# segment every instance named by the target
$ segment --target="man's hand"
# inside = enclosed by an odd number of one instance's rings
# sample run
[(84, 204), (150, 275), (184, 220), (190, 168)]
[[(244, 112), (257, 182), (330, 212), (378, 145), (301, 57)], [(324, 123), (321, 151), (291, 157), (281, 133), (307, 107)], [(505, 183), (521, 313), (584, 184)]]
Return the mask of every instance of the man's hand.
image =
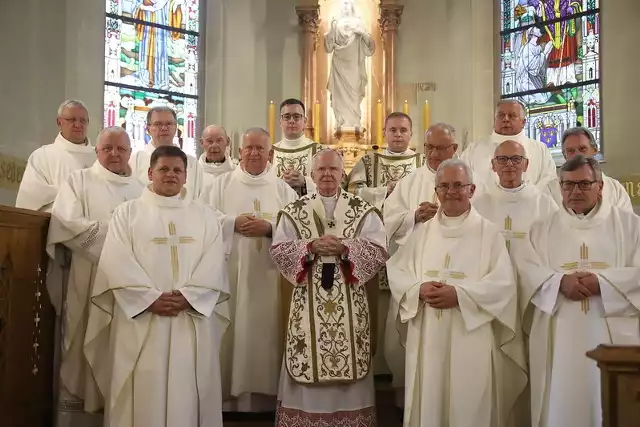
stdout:
[(311, 245), (311, 252), (318, 255), (323, 256), (340, 256), (346, 251), (346, 247), (337, 237), (329, 235), (325, 235), (313, 241)]
[(593, 273), (589, 272), (577, 272), (578, 279), (581, 284), (587, 288), (591, 295), (600, 295), (600, 289), (598, 276)]
[(265, 220), (254, 218), (256, 217), (248, 217), (248, 221), (245, 222), (239, 227), (238, 232), (246, 237), (265, 237), (272, 231), (272, 227), (271, 223)]
[(434, 291), (441, 288), (443, 284), (439, 282), (429, 281), (431, 282), (425, 282), (420, 285), (419, 298), (419, 299), (424, 301), (426, 302), (427, 297)]
[(425, 222), (429, 220), (434, 217), (438, 209), (438, 205), (428, 202), (422, 202), (416, 210), (414, 215), (415, 223), (420, 223)]
[(282, 178), (287, 184), (293, 188), (298, 188), (302, 187), (305, 183), (305, 177), (296, 170), (287, 170), (283, 172)]
[(236, 216), (234, 227), (234, 232), (239, 233), (242, 228), (245, 224), (251, 220), (255, 219), (254, 217), (246, 215), (242, 215), (237, 217)]
[(392, 193), (395, 188), (397, 184), (397, 181), (389, 181), (387, 184), (387, 194), (386, 192), (387, 197)]
[(437, 309), (447, 309), (457, 307), (458, 303), (457, 293), (454, 286), (439, 283), (439, 287), (435, 286), (435, 289), (425, 292), (425, 297), (424, 301), (431, 307)]
[(171, 317), (175, 317), (182, 311), (190, 308), (191, 306), (183, 295), (178, 291), (174, 291), (172, 292), (168, 292), (162, 293), (160, 297), (149, 306), (146, 311), (147, 311), (160, 316)]
[(560, 292), (567, 298), (574, 301), (578, 301), (583, 300), (593, 295), (585, 285), (580, 282), (580, 278), (579, 274), (583, 273), (574, 273), (572, 274), (564, 275), (561, 280), (560, 287)]

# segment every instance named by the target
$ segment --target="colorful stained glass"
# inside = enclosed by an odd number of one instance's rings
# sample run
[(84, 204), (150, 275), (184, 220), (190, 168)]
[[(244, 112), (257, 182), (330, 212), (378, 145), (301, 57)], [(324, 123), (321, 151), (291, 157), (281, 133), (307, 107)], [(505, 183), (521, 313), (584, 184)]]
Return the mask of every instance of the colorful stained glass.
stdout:
[(141, 21), (197, 32), (199, 31), (199, 0), (106, 0), (106, 10), (108, 14), (112, 14)]
[[(599, 145), (601, 132), (599, 83), (600, 75), (600, 53), (599, 0), (502, 0), (501, 33), (501, 92), (504, 98), (516, 98), (526, 106), (528, 135), (546, 143), (556, 157), (562, 155), (556, 145), (562, 132), (569, 127), (580, 125), (587, 127), (595, 134)], [(576, 14), (582, 14), (577, 18), (571, 18)]]
[(146, 117), (149, 110), (156, 106), (168, 106), (175, 110), (178, 118), (178, 128), (175, 140), (176, 145), (180, 146), (187, 154), (196, 156), (196, 136), (197, 100), (192, 98), (148, 92), (141, 90), (123, 88), (106, 84), (104, 94), (104, 126), (120, 126), (125, 128), (130, 136), (133, 150), (139, 150), (149, 143), (150, 137), (146, 128)]

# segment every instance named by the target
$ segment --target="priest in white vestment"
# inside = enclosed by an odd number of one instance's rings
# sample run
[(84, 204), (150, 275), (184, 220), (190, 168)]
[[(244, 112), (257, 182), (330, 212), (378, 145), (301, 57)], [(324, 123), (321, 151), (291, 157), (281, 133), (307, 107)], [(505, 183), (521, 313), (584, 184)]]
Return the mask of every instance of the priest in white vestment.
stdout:
[(567, 161), (560, 169), (560, 181), (563, 197), (563, 207), (551, 216), (534, 224), (530, 232), (530, 245), (517, 260), (520, 279), (520, 301), (524, 316), (524, 324), (529, 335), (529, 358), (531, 378), (531, 397), (532, 427), (598, 427), (602, 425), (601, 397), (601, 377), (597, 364), (584, 355), (601, 344), (628, 345), (640, 345), (640, 217), (613, 205), (602, 197), (603, 185), (599, 163), (594, 159), (579, 155)]
[(406, 242), (387, 263), (392, 295), (400, 307), (400, 320), (408, 324), (406, 347), (406, 379), (404, 427), (497, 427), (513, 425), (512, 414), (517, 399), (526, 385), (526, 363), (518, 318), (515, 276), (503, 237), (497, 227), (482, 217), (471, 207), (470, 199), (475, 189), (468, 166), (461, 161), (453, 159), (442, 162), (436, 173), (436, 188), (441, 208), (433, 219), (417, 226)]
[(203, 152), (199, 158), (198, 162), (204, 173), (204, 183), (205, 189), (204, 192), (208, 191), (206, 187), (210, 186), (214, 179), (219, 176), (236, 168), (237, 164), (236, 160), (230, 155), (230, 139), (223, 127), (215, 125), (209, 125), (203, 130), (200, 141)]
[[(599, 150), (594, 136), (587, 128), (579, 127), (566, 130), (563, 134), (561, 142), (562, 146), (562, 152), (565, 160), (569, 160), (579, 154), (583, 155), (587, 157), (594, 158)], [(619, 181), (602, 173), (603, 188), (602, 193), (603, 199), (623, 210), (634, 212), (630, 197), (626, 190)], [(559, 179), (557, 178), (547, 184), (547, 191), (561, 208), (563, 200)]]
[(344, 166), (341, 154), (334, 150), (324, 150), (314, 156), (312, 176), (319, 192), (304, 196), (281, 211), (271, 251), (274, 261), (287, 281), (283, 290), (287, 289), (292, 300), (288, 308), (284, 355), (278, 397), (280, 402), (276, 414), (276, 427), (307, 426), (371, 427), (376, 425), (375, 397), (372, 367), (372, 358), (375, 351), (375, 318), (372, 312), (377, 301), (378, 281), (372, 280), (387, 260), (385, 231), (378, 211), (362, 199), (340, 189)]
[(280, 106), (280, 123), (283, 139), (275, 144), (271, 162), (275, 168), (277, 176), (283, 179), (300, 195), (315, 192), (315, 185), (310, 177), (312, 158), (321, 146), (304, 135), (304, 128), (307, 121), (305, 104), (297, 99), (291, 98), (283, 101)]
[(186, 180), (187, 157), (177, 146), (161, 146), (151, 155), (149, 176), (152, 182), (138, 199), (126, 202), (116, 208), (109, 226), (92, 295), (92, 304), (85, 341), (85, 354), (101, 392), (105, 398), (105, 427), (151, 427), (166, 426), (195, 427), (222, 427), (219, 357), (219, 341), (229, 321), (225, 305), (228, 295), (222, 234), (216, 215), (212, 209), (189, 196), (183, 186)]
[(55, 290), (56, 294), (60, 292), (65, 295), (61, 363), (60, 373), (61, 385), (58, 407), (57, 427), (85, 427), (102, 425), (102, 415), (91, 415), (84, 412), (94, 412), (103, 407), (103, 400), (84, 357), (83, 348), (89, 310), (91, 293), (98, 263), (112, 214), (115, 208), (125, 201), (138, 198), (144, 188), (132, 174), (128, 162), (131, 152), (130, 138), (123, 127), (105, 128), (98, 136), (96, 146), (97, 160), (92, 167), (75, 171), (61, 186), (52, 208), (52, 215), (48, 233), (47, 250), (51, 257), (55, 257), (55, 245), (62, 244), (71, 251), (72, 257), (68, 282), (65, 290)]
[[(155, 149), (161, 146), (170, 146), (174, 145), (174, 140), (177, 130), (177, 116), (174, 110), (165, 106), (151, 108), (147, 114), (147, 130), (151, 136), (151, 141), (142, 150), (136, 151), (131, 155), (130, 164), (134, 174), (144, 186), (150, 184), (149, 171), (150, 158)], [(196, 158), (187, 154), (188, 167), (187, 168), (187, 179), (185, 187), (188, 190), (187, 195), (195, 200), (201, 196), (205, 186), (203, 169)]]
[(486, 192), (473, 200), (473, 205), (481, 215), (501, 229), (504, 238), (510, 255), (514, 258), (521, 246), (527, 244), (529, 230), (534, 222), (545, 218), (557, 210), (557, 206), (550, 196), (537, 187), (523, 180), (523, 175), (530, 164), (523, 146), (514, 140), (508, 140), (497, 146), (492, 161), (492, 166), (498, 178), (498, 183), (490, 185)]
[[(404, 244), (416, 225), (425, 222), (435, 216), (438, 209), (438, 202), (435, 190), (435, 172), (443, 161), (453, 158), (458, 148), (455, 130), (452, 126), (444, 123), (433, 124), (425, 133), (424, 148), (426, 159), (426, 165), (419, 168), (398, 182), (394, 190), (384, 202), (383, 216), (389, 245), (389, 252), (392, 257), (400, 245)], [(383, 347), (385, 360), (392, 374), (392, 384), (395, 390), (396, 398), (396, 405), (401, 407), (404, 403), (404, 380), (405, 364), (404, 337), (407, 328), (397, 321), (399, 306), (391, 297), (386, 312), (381, 306), (381, 314), (386, 314), (386, 319), (384, 327), (384, 342)]]
[(84, 104), (77, 100), (67, 100), (60, 105), (57, 115), (57, 124), (60, 131), (52, 144), (44, 145), (33, 152), (29, 157), (19, 188), (16, 201), (16, 207), (20, 208), (50, 212), (60, 186), (64, 183), (73, 171), (89, 167), (95, 162), (96, 158), (95, 148), (91, 145), (86, 135), (89, 122), (88, 112)]
[(272, 235), (275, 229), (277, 213), (284, 207), (297, 199), (297, 193), (285, 182), (277, 177), (269, 162), (271, 147), (269, 132), (259, 128), (251, 128), (242, 135), (240, 167), (215, 179), (205, 201), (220, 212), (225, 243), (230, 250), (228, 265), (230, 293), (231, 326), (225, 335), (222, 351), (223, 398), (231, 398), (225, 405), (224, 410), (243, 412), (258, 412), (275, 411), (281, 364), (281, 348), (277, 344), (281, 339), (281, 327), (279, 284), (280, 274), (269, 253)]
[(509, 99), (503, 99), (497, 105), (494, 123), (494, 130), (491, 136), (472, 143), (461, 153), (460, 158), (468, 164), (487, 189), (498, 181), (493, 171), (491, 162), (496, 146), (507, 140), (515, 140), (523, 146), (529, 159), (529, 166), (524, 176), (524, 180), (528, 183), (543, 188), (552, 180), (556, 178), (556, 166), (548, 148), (542, 142), (528, 138), (523, 130), (526, 121), (524, 107), (517, 100)]

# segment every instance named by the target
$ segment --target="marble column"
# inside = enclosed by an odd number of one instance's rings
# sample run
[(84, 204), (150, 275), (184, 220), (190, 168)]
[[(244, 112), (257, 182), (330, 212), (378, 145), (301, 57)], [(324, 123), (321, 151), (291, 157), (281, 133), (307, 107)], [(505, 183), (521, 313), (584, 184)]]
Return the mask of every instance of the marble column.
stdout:
[(299, 25), (301, 30), (302, 56), (302, 99), (306, 108), (307, 124), (305, 128), (307, 137), (313, 138), (314, 129), (313, 125), (314, 121), (314, 107), (317, 87), (316, 66), (316, 52), (318, 44), (318, 34), (320, 22), (319, 11), (320, 6), (316, 4), (311, 5), (300, 5), (296, 6), (296, 10), (299, 20)]
[(383, 61), (384, 89), (383, 88), (384, 106), (387, 115), (392, 112), (397, 110), (396, 101), (396, 41), (397, 31), (400, 24), (404, 6), (398, 4), (381, 1), (379, 7), (380, 12), (379, 23), (383, 45), (383, 50), (384, 54)]

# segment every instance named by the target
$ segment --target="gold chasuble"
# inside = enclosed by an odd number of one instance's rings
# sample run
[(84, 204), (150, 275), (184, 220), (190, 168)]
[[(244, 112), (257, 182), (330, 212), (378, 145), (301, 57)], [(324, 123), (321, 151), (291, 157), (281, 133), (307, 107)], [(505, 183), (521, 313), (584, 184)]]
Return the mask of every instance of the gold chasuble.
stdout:
[[(406, 155), (390, 155), (376, 152), (372, 152), (364, 155), (360, 160), (361, 165), (356, 165), (350, 175), (349, 180), (349, 191), (354, 192), (359, 189), (366, 187), (371, 188), (385, 186), (390, 182), (398, 182), (413, 171), (423, 165), (425, 157), (419, 153), (413, 153)], [(369, 202), (374, 204), (376, 203), (367, 199), (367, 197), (362, 197)]]
[[(279, 225), (284, 220), (295, 229), (296, 240), (274, 245), (271, 252), (274, 260), (288, 281), (283, 288), (284, 306), (289, 308), (285, 335), (284, 364), (293, 381), (304, 384), (331, 384), (352, 382), (363, 379), (369, 373), (373, 354), (376, 323), (377, 287), (376, 273), (382, 268), (387, 257), (386, 250), (360, 236), (368, 215), (380, 215), (379, 211), (362, 199), (347, 192), (342, 191), (338, 193), (333, 214), (326, 213), (321, 195), (315, 193), (303, 197), (287, 206), (278, 216)], [(325, 234), (339, 237), (348, 249), (347, 256), (321, 257), (310, 253), (311, 242)], [(333, 284), (329, 287), (323, 284), (323, 268), (327, 265), (333, 268)]]
[(311, 172), (310, 167), (312, 157), (316, 154), (320, 145), (316, 143), (310, 143), (310, 144), (295, 148), (282, 148), (275, 145), (273, 147), (273, 156), (272, 163), (275, 168), (277, 176), (281, 177), (286, 170), (295, 170), (304, 176), (308, 176)]

